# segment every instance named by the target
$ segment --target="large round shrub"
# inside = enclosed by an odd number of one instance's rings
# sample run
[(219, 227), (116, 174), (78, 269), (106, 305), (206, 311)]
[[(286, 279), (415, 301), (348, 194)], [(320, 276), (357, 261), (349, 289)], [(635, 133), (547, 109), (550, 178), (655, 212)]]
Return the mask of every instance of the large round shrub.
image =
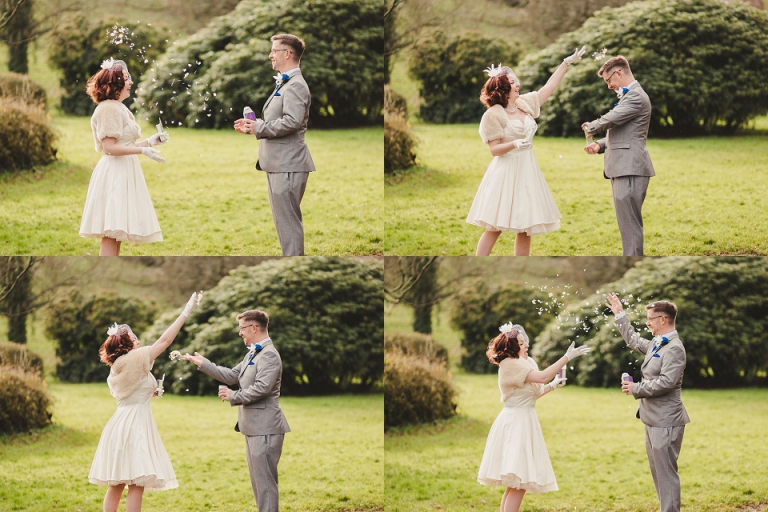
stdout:
[(40, 85), (29, 79), (27, 75), (10, 72), (0, 74), (0, 98), (5, 97), (10, 97), (17, 98), (26, 103), (39, 106), (47, 110), (47, 97), (45, 89)]
[(172, 124), (203, 128), (231, 128), (232, 122), (242, 116), (243, 107), (249, 105), (259, 116), (263, 105), (274, 89), (273, 71), (268, 57), (271, 47), (270, 36), (281, 33), (292, 33), (302, 38), (308, 45), (301, 62), (302, 73), (312, 93), (310, 126), (332, 127), (381, 123), (383, 100), (383, 3), (371, 0), (286, 0), (277, 4), (271, 0), (242, 0), (234, 11), (211, 21), (209, 25), (192, 36), (173, 45), (142, 80), (137, 98), (140, 116), (155, 119), (158, 115)]
[(46, 334), (58, 342), (57, 355), (61, 360), (56, 368), (56, 374), (64, 382), (88, 382), (105, 381), (111, 369), (99, 360), (98, 350), (107, 338), (107, 330), (113, 323), (128, 324), (138, 337), (152, 322), (156, 314), (155, 305), (138, 299), (109, 295), (104, 295), (88, 298), (74, 291), (71, 295), (58, 301), (52, 305), (51, 312), (46, 322)]
[(0, 173), (27, 170), (53, 162), (56, 158), (57, 151), (54, 146), (56, 135), (49, 116), (41, 106), (29, 104), (16, 98), (6, 98), (0, 97), (0, 151)]
[(456, 399), (457, 391), (451, 381), (451, 376), (444, 365), (416, 355), (403, 354), (399, 349), (384, 353), (385, 374), (384, 378), (385, 428), (410, 424), (426, 423), (448, 418), (456, 414)]
[[(651, 135), (677, 136), (710, 132), (719, 127), (731, 132), (751, 119), (768, 112), (768, 14), (739, 2), (724, 2), (717, 0), (653, 0), (630, 3), (617, 9), (607, 8), (599, 11), (579, 29), (564, 35), (544, 50), (526, 57), (517, 71), (525, 91), (541, 88), (552, 72), (574, 48), (586, 44), (590, 53), (606, 48), (608, 57), (621, 54), (628, 59), (634, 75), (648, 94), (652, 104)], [(586, 58), (570, 69), (556, 91), (542, 110), (540, 134), (556, 136), (582, 135), (581, 122), (594, 120), (612, 108), (617, 98), (596, 74), (602, 63)]]
[(485, 355), (489, 341), (499, 335), (499, 326), (509, 322), (522, 325), (529, 337), (532, 344), (563, 305), (553, 291), (545, 293), (533, 289), (516, 286), (505, 286), (492, 290), (486, 284), (481, 284), (474, 288), (466, 290), (456, 297), (451, 312), (451, 325), (462, 332), (461, 343), (464, 350), (461, 362), (462, 366), (466, 371), (474, 373), (495, 373), (499, 368), (490, 363)]
[(677, 329), (687, 352), (687, 365), (684, 375), (684, 386), (714, 388), (768, 384), (764, 373), (768, 363), (765, 336), (768, 326), (768, 261), (764, 258), (708, 257), (678, 257), (643, 261), (617, 281), (603, 287), (604, 293), (594, 295), (565, 309), (557, 321), (550, 324), (533, 347), (533, 353), (541, 365), (551, 363), (562, 355), (571, 341), (588, 344), (594, 349), (586, 356), (575, 359), (569, 379), (583, 385), (609, 387), (619, 386), (622, 372), (631, 373), (638, 382), (644, 355), (629, 350), (614, 324), (614, 316), (605, 305), (605, 293), (615, 291), (626, 303), (624, 307), (637, 331), (646, 339), (652, 337), (645, 327), (645, 305), (655, 300), (669, 300), (678, 305)]
[[(246, 349), (238, 333), (237, 315), (249, 309), (262, 309), (270, 315), (269, 332), (282, 359), (282, 393), (287, 394), (322, 394), (368, 390), (380, 380), (383, 372), (383, 302), (382, 281), (383, 267), (381, 261), (340, 258), (313, 257), (271, 260), (254, 267), (240, 267), (221, 280), (216, 287), (206, 292), (200, 307), (192, 312), (184, 328), (171, 348), (186, 353), (199, 352), (217, 364), (233, 367), (243, 359)], [(166, 373), (166, 389), (172, 392), (195, 394), (215, 394), (219, 383), (198, 371), (191, 363), (161, 357), (156, 363), (156, 373)], [(179, 313), (174, 311), (160, 317), (142, 339), (147, 341), (157, 337)]]
[(111, 21), (96, 21), (80, 16), (58, 27), (52, 38), (49, 48), (49, 62), (61, 71), (60, 84), (62, 88), (61, 103), (61, 110), (68, 114), (84, 116), (91, 115), (96, 105), (85, 92), (87, 80), (101, 69), (100, 64), (109, 57), (125, 61), (134, 81), (138, 84), (139, 80), (163, 52), (167, 44), (168, 34), (150, 24), (118, 23)]
[(0, 366), (13, 366), (19, 368), (24, 371), (34, 374), (42, 378), (43, 376), (43, 360), (39, 355), (29, 349), (26, 345), (17, 343), (2, 343), (0, 346)]
[(40, 376), (33, 372), (29, 372), (16, 366), (0, 366), (0, 435), (24, 432), (43, 427), (51, 424), (52, 413), (51, 412), (52, 400)]
[(416, 165), (415, 160), (416, 159), (415, 148), (417, 141), (408, 122), (404, 117), (397, 115), (386, 115), (384, 125), (384, 170), (385, 174), (393, 174), (397, 171), (406, 170)]
[(486, 109), (479, 100), (480, 91), (488, 77), (482, 72), (487, 66), (501, 64), (512, 66), (517, 63), (520, 53), (519, 46), (496, 39), (491, 39), (473, 35), (451, 39), (441, 32), (438, 32), (414, 47), (409, 63), (409, 75), (419, 82), (419, 93), (422, 100), (419, 113), (422, 120), (434, 123), (455, 123), (478, 122)]

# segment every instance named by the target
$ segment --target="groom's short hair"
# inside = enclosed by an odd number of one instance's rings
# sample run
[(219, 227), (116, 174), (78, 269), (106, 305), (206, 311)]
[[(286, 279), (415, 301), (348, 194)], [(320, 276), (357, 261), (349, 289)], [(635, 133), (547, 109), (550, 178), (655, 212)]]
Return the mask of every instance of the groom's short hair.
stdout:
[(270, 40), (273, 42), (278, 41), (290, 47), (297, 60), (301, 58), (305, 50), (306, 46), (305, 42), (300, 38), (294, 35), (290, 34), (278, 34), (272, 36)]
[(618, 55), (607, 60), (600, 68), (597, 73), (603, 79), (605, 74), (610, 75), (615, 69), (619, 69), (626, 73), (631, 72), (629, 64), (626, 58), (620, 55)]
[(645, 310), (652, 310), (657, 313), (662, 314), (666, 316), (670, 319), (670, 323), (674, 324), (678, 310), (677, 306), (673, 303), (665, 300), (658, 301), (652, 302), (645, 306)]
[(264, 311), (258, 310), (249, 310), (244, 312), (237, 316), (237, 321), (243, 319), (249, 322), (253, 322), (259, 325), (259, 330), (263, 331), (267, 330), (269, 322), (269, 318), (268, 314)]

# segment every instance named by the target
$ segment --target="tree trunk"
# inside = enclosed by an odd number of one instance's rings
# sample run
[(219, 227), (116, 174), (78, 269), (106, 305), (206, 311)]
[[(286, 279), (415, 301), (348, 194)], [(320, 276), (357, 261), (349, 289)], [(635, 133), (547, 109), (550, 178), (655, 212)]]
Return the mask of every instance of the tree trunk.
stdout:
[(9, 47), (9, 56), (8, 67), (9, 71), (22, 74), (28, 74), (28, 43), (24, 43)]
[(26, 344), (27, 340), (26, 333), (26, 320), (28, 315), (25, 311), (25, 313), (14, 314), (8, 317), (8, 341), (22, 344)]
[(413, 328), (415, 332), (427, 334), (431, 334), (431, 317), (432, 305), (418, 307), (414, 307), (414, 319)]

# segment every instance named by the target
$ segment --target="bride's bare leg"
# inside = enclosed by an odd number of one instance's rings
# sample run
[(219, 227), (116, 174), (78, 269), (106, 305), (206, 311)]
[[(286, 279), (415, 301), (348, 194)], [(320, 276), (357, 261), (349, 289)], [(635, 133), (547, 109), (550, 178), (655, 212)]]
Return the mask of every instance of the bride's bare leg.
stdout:
[(515, 256), (529, 256), (530, 254), (531, 237), (525, 233), (517, 233), (515, 241)]
[(488, 256), (491, 252), (502, 231), (494, 231), (486, 230), (480, 238), (476, 251), (476, 256)]
[(144, 488), (139, 486), (129, 485), (129, 488), (126, 501), (126, 512), (141, 512), (141, 507), (142, 501)]
[(119, 242), (112, 238), (104, 237), (101, 242), (99, 256), (119, 256), (120, 242)]
[(105, 496), (103, 504), (103, 508), (104, 512), (117, 512), (118, 510), (120, 499), (122, 495), (124, 488), (124, 483), (119, 485), (111, 486), (110, 485)]
[(504, 495), (502, 499), (502, 507), (501, 512), (518, 512), (521, 506), (524, 496), (526, 490), (507, 488)]

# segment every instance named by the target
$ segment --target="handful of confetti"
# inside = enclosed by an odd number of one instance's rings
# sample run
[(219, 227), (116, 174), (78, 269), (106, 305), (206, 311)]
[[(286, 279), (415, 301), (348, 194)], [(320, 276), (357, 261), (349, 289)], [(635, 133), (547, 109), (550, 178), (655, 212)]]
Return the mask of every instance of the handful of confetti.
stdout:
[(594, 61), (599, 61), (603, 60), (606, 56), (607, 52), (607, 47), (606, 49), (605, 47), (600, 50), (593, 53), (592, 52), (592, 57)]
[(178, 350), (174, 350), (169, 354), (169, 358), (173, 361), (178, 360), (182, 358), (182, 354)]

